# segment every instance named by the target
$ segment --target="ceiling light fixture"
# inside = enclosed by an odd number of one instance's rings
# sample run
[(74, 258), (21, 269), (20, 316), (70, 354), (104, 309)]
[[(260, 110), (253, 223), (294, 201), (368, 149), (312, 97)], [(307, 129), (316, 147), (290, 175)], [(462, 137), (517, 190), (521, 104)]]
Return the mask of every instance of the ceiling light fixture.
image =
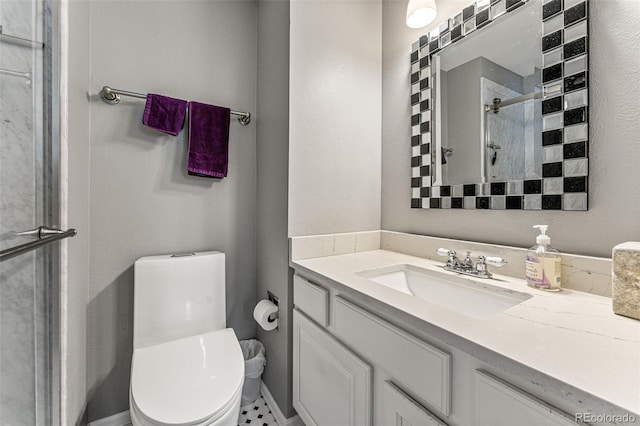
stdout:
[(435, 0), (409, 0), (407, 8), (406, 23), (409, 28), (421, 28), (429, 24), (435, 20), (437, 13), (436, 3)]

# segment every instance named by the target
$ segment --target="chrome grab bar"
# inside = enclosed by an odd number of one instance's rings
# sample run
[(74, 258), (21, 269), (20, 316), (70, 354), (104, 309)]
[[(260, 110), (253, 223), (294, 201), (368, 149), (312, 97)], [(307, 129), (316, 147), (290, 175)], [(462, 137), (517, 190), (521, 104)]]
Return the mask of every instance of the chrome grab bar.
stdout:
[(0, 75), (8, 75), (8, 76), (24, 78), (26, 80), (26, 84), (29, 88), (33, 87), (32, 80), (32, 74), (29, 72), (22, 72), (6, 69), (0, 68)]
[(0, 262), (7, 260), (52, 242), (75, 236), (77, 233), (75, 229), (69, 229), (65, 231), (58, 229), (41, 226), (32, 230), (16, 233), (17, 236), (35, 238), (35, 240), (27, 243), (16, 246), (0, 251)]

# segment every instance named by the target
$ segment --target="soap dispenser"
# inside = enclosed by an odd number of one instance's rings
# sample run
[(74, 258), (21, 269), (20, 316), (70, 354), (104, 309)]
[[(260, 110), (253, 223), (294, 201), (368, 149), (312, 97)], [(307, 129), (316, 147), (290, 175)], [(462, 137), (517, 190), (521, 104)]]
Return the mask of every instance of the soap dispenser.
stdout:
[(526, 281), (529, 286), (548, 291), (559, 291), (561, 284), (561, 254), (550, 246), (551, 239), (547, 234), (548, 225), (536, 225), (532, 227), (540, 230), (540, 235), (537, 236), (535, 245), (528, 250), (526, 256)]

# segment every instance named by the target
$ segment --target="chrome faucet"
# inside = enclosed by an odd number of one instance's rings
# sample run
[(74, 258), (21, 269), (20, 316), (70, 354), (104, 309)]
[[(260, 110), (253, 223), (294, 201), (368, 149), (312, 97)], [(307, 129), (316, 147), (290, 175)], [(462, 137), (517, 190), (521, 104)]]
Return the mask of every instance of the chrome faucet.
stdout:
[(499, 257), (495, 257), (491, 256), (487, 257), (482, 255), (478, 256), (475, 266), (471, 256), (471, 252), (467, 251), (464, 259), (460, 259), (457, 255), (456, 252), (445, 248), (438, 248), (436, 251), (438, 255), (447, 257), (447, 262), (443, 267), (445, 270), (467, 275), (473, 276), (477, 278), (492, 278), (492, 274), (487, 269), (487, 265), (499, 267), (503, 266), (508, 263), (503, 259)]

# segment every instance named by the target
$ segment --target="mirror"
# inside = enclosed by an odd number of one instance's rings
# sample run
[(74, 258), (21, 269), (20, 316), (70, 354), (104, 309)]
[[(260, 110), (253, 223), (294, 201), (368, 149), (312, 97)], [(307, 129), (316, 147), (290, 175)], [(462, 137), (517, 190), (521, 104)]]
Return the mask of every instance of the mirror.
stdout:
[(412, 208), (447, 208), (587, 210), (587, 155), (588, 116), (587, 59), (587, 3), (573, 0), (530, 1), (502, 0), (490, 3), (486, 0), (471, 5), (416, 42), (412, 54)]
[[(540, 172), (542, 149), (541, 142), (541, 80), (542, 58), (538, 48), (541, 37), (541, 9), (535, 0), (518, 9), (509, 19), (488, 27), (473, 37), (464, 38), (453, 48), (441, 50), (432, 57), (432, 80), (435, 91), (434, 104), (438, 119), (434, 121), (435, 138), (434, 185), (469, 184), (479, 182), (495, 182), (541, 178)], [(508, 43), (500, 42), (509, 33)]]

